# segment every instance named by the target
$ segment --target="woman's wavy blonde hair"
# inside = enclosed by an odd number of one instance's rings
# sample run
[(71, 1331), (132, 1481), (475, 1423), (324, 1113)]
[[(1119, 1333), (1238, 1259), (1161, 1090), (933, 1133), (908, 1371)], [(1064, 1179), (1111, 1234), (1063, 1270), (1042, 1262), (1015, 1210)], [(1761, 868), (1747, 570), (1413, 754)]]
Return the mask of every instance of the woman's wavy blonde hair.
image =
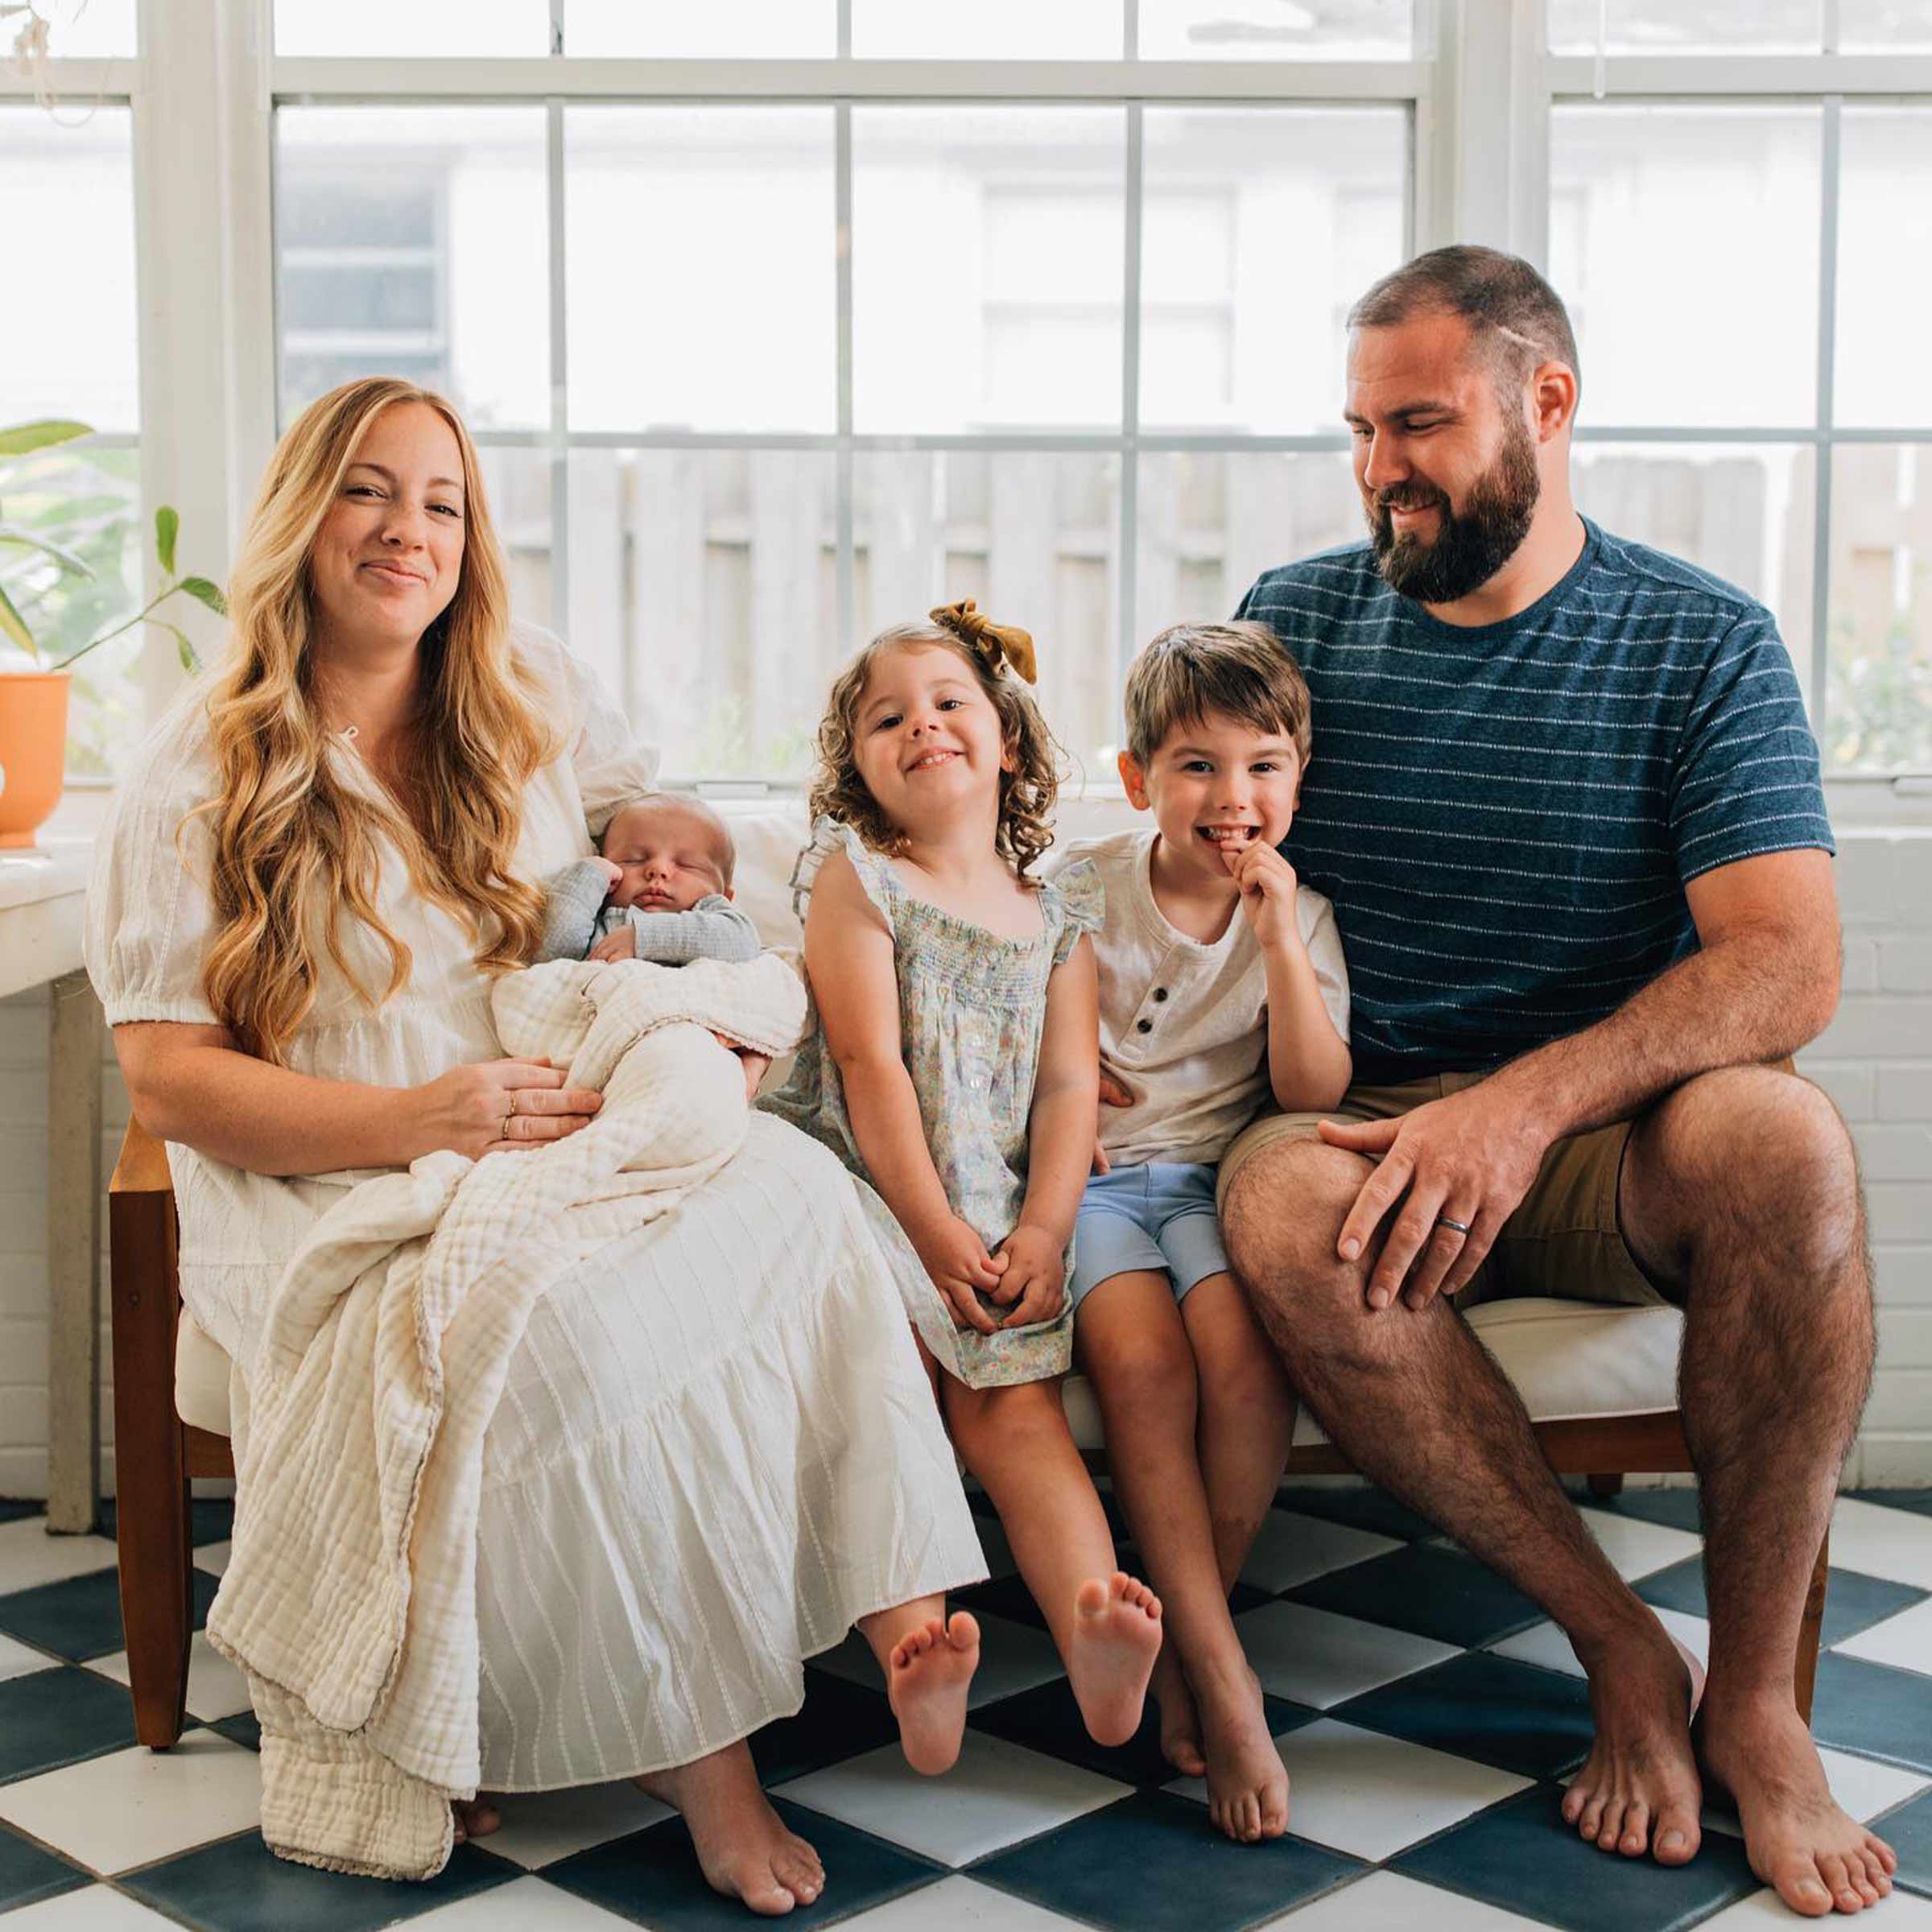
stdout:
[(858, 770), (855, 755), (857, 710), (868, 682), (877, 663), (891, 653), (935, 644), (951, 649), (969, 667), (1000, 719), (1004, 744), (1013, 768), (1001, 772), (996, 848), (1022, 879), (1052, 841), (1051, 818), (1062, 774), (1061, 750), (1031, 695), (995, 650), (948, 624), (953, 612), (939, 611), (927, 622), (894, 625), (874, 637), (834, 680), (817, 736), (819, 760), (809, 794), (810, 813), (850, 824), (871, 848), (895, 857), (905, 848), (906, 838), (873, 799)]
[[(380, 836), (398, 847), (418, 892), (456, 916), (469, 931), (480, 969), (494, 976), (526, 962), (540, 934), (540, 894), (513, 873), (524, 784), (556, 750), (535, 684), (510, 651), (506, 568), (489, 516), (475, 448), (454, 407), (439, 395), (398, 378), (369, 378), (343, 385), (307, 407), (277, 445), (254, 509), (230, 583), (231, 647), (208, 700), (218, 791), (196, 813), (209, 821), (215, 930), (203, 967), (208, 1001), (243, 1050), (278, 1065), (315, 1000), (323, 950), (374, 1011), (407, 984), (412, 956), (377, 910)], [(465, 541), (456, 595), (421, 639), (418, 705), (408, 753), (407, 810), (338, 781), (328, 756), (332, 735), (317, 709), (309, 561), (315, 539), (365, 435), (382, 411), (402, 402), (427, 405), (448, 423), (461, 453)], [(341, 935), (344, 914), (366, 927), (390, 956), (388, 983), (374, 993), (349, 964)]]

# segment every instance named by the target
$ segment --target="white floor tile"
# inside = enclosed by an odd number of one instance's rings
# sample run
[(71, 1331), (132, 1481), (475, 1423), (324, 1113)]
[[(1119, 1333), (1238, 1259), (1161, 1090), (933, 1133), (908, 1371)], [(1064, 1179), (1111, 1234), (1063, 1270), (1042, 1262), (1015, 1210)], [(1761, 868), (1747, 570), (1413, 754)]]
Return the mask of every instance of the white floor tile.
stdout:
[[(1585, 1674), (1566, 1636), (1557, 1624), (1546, 1620), (1488, 1646), (1494, 1653), (1581, 1678)], [(1689, 1613), (1662, 1608), (1656, 1612), (1662, 1624), (1703, 1662), (1707, 1665), (1710, 1631), (1707, 1620)]]
[(3, 1635), (0, 1635), (0, 1681), (53, 1666), (61, 1661), (31, 1648)]
[(645, 1828), (672, 1815), (671, 1808), (651, 1798), (627, 1779), (599, 1785), (551, 1792), (507, 1794), (500, 1800), (502, 1828), (478, 1842), (485, 1850), (534, 1871), (576, 1852)]
[[(981, 1631), (981, 1658), (968, 1695), (968, 1708), (976, 1709), (1049, 1682), (1063, 1674), (1063, 1666), (1050, 1634), (1034, 1626), (994, 1615), (975, 1613)], [(867, 1688), (884, 1691), (881, 1671), (865, 1639), (855, 1630), (837, 1648), (811, 1659), (813, 1666)]]
[(1386, 1872), (1377, 1872), (1268, 1924), (1295, 1932), (1414, 1932), (1424, 1926), (1430, 1932), (1547, 1932), (1546, 1927), (1483, 1902)]
[(1641, 1518), (1586, 1507), (1579, 1514), (1620, 1575), (1631, 1582), (1699, 1554), (1702, 1539), (1695, 1534)]
[(963, 1932), (1070, 1932), (1078, 1923), (1028, 1901), (956, 1875), (873, 1909), (844, 1922), (856, 1932), (934, 1932), (935, 1927)]
[(230, 1541), (225, 1541), (198, 1546), (192, 1550), (192, 1567), (217, 1576), (224, 1575), (229, 1562), (232, 1545)]
[(38, 1516), (0, 1525), (0, 1594), (14, 1592), (111, 1567), (116, 1561), (116, 1546), (111, 1540), (97, 1535), (54, 1536), (47, 1532), (45, 1517)]
[(175, 1922), (105, 1886), (96, 1884), (6, 1913), (6, 1932), (163, 1932)]
[(1402, 1548), (1400, 1542), (1344, 1525), (1277, 1508), (1269, 1511), (1241, 1574), (1241, 1580), (1275, 1594), (1283, 1593), (1331, 1571)]
[(0, 1787), (0, 1815), (97, 1872), (111, 1875), (258, 1825), (261, 1770), (256, 1754), (217, 1734), (197, 1730), (165, 1754), (138, 1747)]
[[(239, 1669), (215, 1650), (204, 1631), (196, 1631), (191, 1640), (187, 1708), (190, 1716), (206, 1722), (236, 1715), (252, 1708), (246, 1681)], [(126, 1651), (90, 1662), (87, 1667), (125, 1685), (130, 1682)]]
[(1129, 1787), (1016, 1744), (968, 1730), (958, 1765), (942, 1778), (924, 1778), (908, 1767), (896, 1743), (780, 1786), (782, 1794), (946, 1864), (958, 1866), (1057, 1827), (1129, 1794)]
[(1460, 1653), (1456, 1647), (1306, 1605), (1277, 1601), (1237, 1617), (1235, 1624), (1252, 1666), (1269, 1693), (1323, 1709)]
[(1920, 1673), (1932, 1674), (1932, 1598), (1887, 1619), (1833, 1647), (1838, 1653)]
[(435, 1928), (436, 1932), (532, 1932), (533, 1927), (561, 1932), (618, 1932), (621, 1927), (635, 1932), (636, 1922), (615, 1914), (535, 1876), (524, 1876), (484, 1893), (477, 1893), (405, 1921), (409, 1928)]
[(1842, 1496), (1835, 1505), (1831, 1535), (1831, 1561), (1833, 1566), (1932, 1590), (1932, 1518)]
[[(1291, 1781), (1290, 1831), (1295, 1835), (1378, 1864), (1411, 1844), (1528, 1787), (1531, 1781), (1399, 1739), (1371, 1732), (1331, 1719), (1323, 1719), (1276, 1739)], [(1198, 1778), (1176, 1781), (1165, 1789), (1203, 1804), (1208, 1799), (1206, 1782)]]
[[(1766, 1889), (1734, 1904), (1701, 1922), (1699, 1932), (1790, 1932), (1795, 1925), (1826, 1922), (1799, 1920), (1785, 1906), (1774, 1891)], [(1932, 1901), (1897, 1889), (1876, 1909), (1879, 1915), (1870, 1921), (1876, 1932), (1932, 1932)], [(1861, 1913), (1855, 1922), (1838, 1915), (1829, 1922), (1839, 1926), (1865, 1921)]]
[[(1832, 1796), (1847, 1814), (1861, 1823), (1873, 1818), (1932, 1785), (1932, 1781), (1925, 1773), (1880, 1763), (1821, 1746), (1819, 1756)], [(1742, 1831), (1734, 1811), (1711, 1802), (1705, 1806), (1703, 1816), (1706, 1827), (1737, 1837)]]

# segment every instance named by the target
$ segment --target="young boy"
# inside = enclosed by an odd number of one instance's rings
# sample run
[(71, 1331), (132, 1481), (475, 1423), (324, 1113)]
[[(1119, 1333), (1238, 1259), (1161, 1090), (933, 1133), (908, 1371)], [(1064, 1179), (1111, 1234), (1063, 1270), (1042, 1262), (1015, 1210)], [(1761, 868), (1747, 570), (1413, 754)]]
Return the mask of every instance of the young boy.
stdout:
[(757, 957), (761, 947), (753, 921), (731, 903), (736, 852), (729, 829), (716, 811), (696, 799), (654, 793), (620, 808), (607, 825), (599, 857), (575, 861), (545, 881), (545, 925), (535, 962), (569, 958), (606, 960), (634, 958), (667, 965), (681, 965), (701, 958), (740, 964)]
[(1184, 1773), (1205, 1774), (1214, 1823), (1237, 1841), (1278, 1836), (1287, 1827), (1287, 1778), (1228, 1608), (1227, 1595), (1269, 1508), (1293, 1437), (1294, 1397), (1228, 1266), (1216, 1219), (1216, 1163), (1268, 1098), (1285, 1110), (1326, 1110), (1339, 1102), (1350, 1077), (1346, 972), (1331, 910), (1275, 849), (1290, 827), (1311, 749), (1310, 693), (1297, 667), (1264, 625), (1176, 625), (1154, 638), (1133, 665), (1125, 691), (1128, 742), (1119, 766), (1129, 798), (1154, 824), (1071, 845), (1055, 861), (1092, 861), (1106, 884), (1106, 924), (1097, 935), (1103, 1100), (1094, 1168), (1076, 1226), (1073, 1278), (1076, 1353), (1100, 1399), (1116, 1492), (1164, 1608), (1167, 1641), (1154, 1681), (1165, 1754)]

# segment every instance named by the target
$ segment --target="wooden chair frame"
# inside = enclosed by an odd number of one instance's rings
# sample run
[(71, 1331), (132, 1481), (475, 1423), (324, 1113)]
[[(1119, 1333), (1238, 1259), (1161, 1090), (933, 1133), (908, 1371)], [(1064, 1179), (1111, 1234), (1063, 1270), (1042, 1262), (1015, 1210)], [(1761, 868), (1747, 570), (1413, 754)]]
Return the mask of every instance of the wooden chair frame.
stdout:
[[(175, 1350), (180, 1311), (175, 1208), (164, 1146), (130, 1121), (109, 1186), (109, 1230), (120, 1591), (138, 1739), (153, 1749), (171, 1747), (184, 1728), (192, 1613), (190, 1479), (233, 1476), (229, 1441), (181, 1422), (175, 1405)], [(1558, 1474), (1587, 1476), (1598, 1495), (1616, 1494), (1625, 1474), (1690, 1472), (1692, 1468), (1678, 1413), (1536, 1424), (1538, 1442)], [(1817, 1554), (1794, 1662), (1796, 1704), (1810, 1722), (1828, 1567), (1828, 1536)], [(1331, 1445), (1294, 1449), (1286, 1475), (1353, 1474), (1352, 1465)]]

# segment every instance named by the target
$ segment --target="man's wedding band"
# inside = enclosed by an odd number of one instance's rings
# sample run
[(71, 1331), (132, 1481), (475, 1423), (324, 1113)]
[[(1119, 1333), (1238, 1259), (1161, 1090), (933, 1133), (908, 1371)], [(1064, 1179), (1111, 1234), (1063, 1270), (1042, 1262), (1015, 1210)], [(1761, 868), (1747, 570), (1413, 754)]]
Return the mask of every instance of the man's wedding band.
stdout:
[(1455, 1220), (1446, 1216), (1439, 1216), (1438, 1225), (1451, 1229), (1466, 1236), (1471, 1231), (1471, 1225)]

